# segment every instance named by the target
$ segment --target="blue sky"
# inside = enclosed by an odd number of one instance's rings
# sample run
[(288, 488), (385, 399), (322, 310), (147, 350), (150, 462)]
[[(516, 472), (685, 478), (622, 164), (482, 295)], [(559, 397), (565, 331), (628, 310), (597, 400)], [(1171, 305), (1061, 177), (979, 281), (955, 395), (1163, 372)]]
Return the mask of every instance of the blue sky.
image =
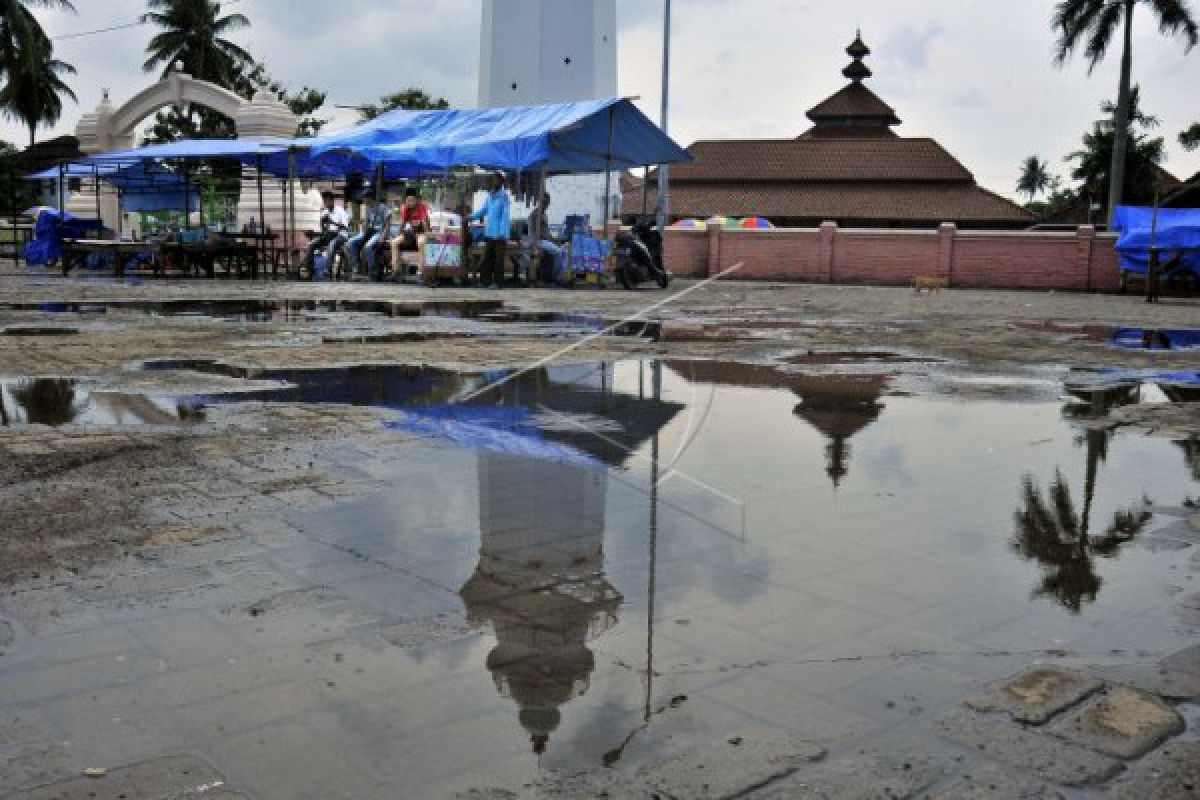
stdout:
[[(1050, 160), (1052, 168), (1066, 175), (1063, 159), (1098, 113), (1099, 102), (1116, 94), (1117, 58), (1113, 56), (1091, 75), (1080, 59), (1059, 70), (1053, 65), (1052, 0), (722, 0), (675, 0), (671, 133), (685, 144), (699, 138), (790, 137), (807, 128), (804, 112), (845, 83), (839, 72), (848, 60), (843, 51), (859, 24), (874, 53), (867, 61), (876, 74), (868, 84), (898, 111), (901, 135), (938, 137), (989, 189), (1012, 196), (1019, 160), (1034, 152)], [(330, 103), (355, 104), (408, 85), (418, 85), (459, 105), (475, 104), (480, 16), (480, 0), (239, 0), (227, 8), (248, 15), (254, 26), (235, 37), (290, 86), (311, 85), (328, 90)], [(1161, 117), (1170, 155), (1166, 167), (1182, 178), (1200, 171), (1200, 152), (1185, 153), (1174, 140), (1180, 130), (1199, 119), (1200, 48), (1186, 55), (1181, 42), (1161, 38), (1143, 9), (1135, 41), (1135, 79), (1142, 84), (1146, 109)], [(150, 29), (136, 28), (57, 42), (58, 55), (79, 68), (71, 82), (81, 102), (67, 107), (56, 133), (71, 132), (80, 114), (96, 106), (103, 86), (111, 88), (114, 101), (120, 104), (150, 80), (140, 69)], [(662, 5), (657, 0), (617, 0), (620, 23), (620, 88), (658, 116)], [(38, 12), (52, 36), (134, 21), (144, 9), (144, 0), (76, 0), (78, 15)], [(25, 140), (19, 126), (0, 122), (0, 137), (19, 142)], [(337, 126), (353, 121), (351, 112), (333, 112)]]

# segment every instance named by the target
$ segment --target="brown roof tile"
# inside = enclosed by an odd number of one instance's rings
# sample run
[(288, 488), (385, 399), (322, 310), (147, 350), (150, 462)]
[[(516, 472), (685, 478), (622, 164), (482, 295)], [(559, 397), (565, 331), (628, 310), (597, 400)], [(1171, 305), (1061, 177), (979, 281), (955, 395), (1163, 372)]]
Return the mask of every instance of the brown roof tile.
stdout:
[[(707, 184), (671, 185), (670, 212), (673, 217), (747, 216), (756, 215), (774, 218), (917, 222), (922, 223), (958, 222), (1033, 222), (1033, 215), (1010, 201), (974, 185), (897, 185), (881, 184), (815, 184), (791, 186)], [(641, 213), (643, 198), (639, 186), (624, 195), (623, 213), (630, 216)], [(653, 186), (648, 195), (648, 206), (653, 209), (658, 197)]]
[(696, 161), (671, 167), (671, 179), (678, 182), (711, 182), (882, 181), (955, 181), (968, 183), (974, 180), (970, 172), (934, 140), (923, 138), (872, 137), (868, 138), (805, 138), (781, 140), (714, 140), (697, 142), (687, 149)]
[(846, 86), (807, 112), (807, 116), (815, 122), (828, 118), (863, 117), (885, 119), (891, 124), (901, 124), (894, 110), (868, 88), (860, 83), (851, 83)]

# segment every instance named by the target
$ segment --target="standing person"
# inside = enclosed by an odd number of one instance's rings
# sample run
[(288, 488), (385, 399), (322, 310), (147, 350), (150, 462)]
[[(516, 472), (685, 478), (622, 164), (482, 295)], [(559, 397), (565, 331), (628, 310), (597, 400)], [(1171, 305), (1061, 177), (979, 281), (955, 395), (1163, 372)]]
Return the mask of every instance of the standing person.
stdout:
[(423, 202), (417, 189), (410, 187), (405, 190), (405, 197), (397, 218), (400, 230), (390, 241), (391, 259), (394, 276), (403, 276), (403, 267), (400, 256), (401, 251), (413, 252), (418, 249), (420, 236), (431, 232), (432, 228), (429, 205)]
[(470, 216), (473, 221), (485, 221), (485, 248), (480, 268), (480, 282), (482, 286), (495, 289), (499, 289), (504, 276), (504, 265), (511, 224), (511, 201), (506, 188), (506, 175), (502, 172), (495, 172), (491, 179), (489, 192), (483, 207)]

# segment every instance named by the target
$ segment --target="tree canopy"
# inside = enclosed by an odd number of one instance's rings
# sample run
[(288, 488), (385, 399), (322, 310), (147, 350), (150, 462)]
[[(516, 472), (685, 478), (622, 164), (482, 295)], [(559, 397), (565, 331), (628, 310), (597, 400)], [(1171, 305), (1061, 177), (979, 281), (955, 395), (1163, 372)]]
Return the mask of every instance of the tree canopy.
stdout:
[(430, 110), (445, 109), (449, 107), (448, 101), (444, 97), (435, 98), (423, 90), (415, 87), (410, 87), (401, 91), (383, 96), (378, 103), (368, 103), (357, 107), (361, 119), (365, 121), (373, 119), (386, 112), (398, 109), (417, 110)]

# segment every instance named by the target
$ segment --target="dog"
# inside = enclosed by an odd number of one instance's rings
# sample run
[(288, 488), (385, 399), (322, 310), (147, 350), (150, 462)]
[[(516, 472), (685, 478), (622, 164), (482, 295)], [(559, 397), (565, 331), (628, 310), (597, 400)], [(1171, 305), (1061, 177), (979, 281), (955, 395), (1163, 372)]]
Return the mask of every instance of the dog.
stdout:
[(948, 281), (944, 278), (932, 276), (918, 276), (913, 279), (912, 284), (915, 293), (919, 294), (924, 291), (932, 294), (948, 288)]

